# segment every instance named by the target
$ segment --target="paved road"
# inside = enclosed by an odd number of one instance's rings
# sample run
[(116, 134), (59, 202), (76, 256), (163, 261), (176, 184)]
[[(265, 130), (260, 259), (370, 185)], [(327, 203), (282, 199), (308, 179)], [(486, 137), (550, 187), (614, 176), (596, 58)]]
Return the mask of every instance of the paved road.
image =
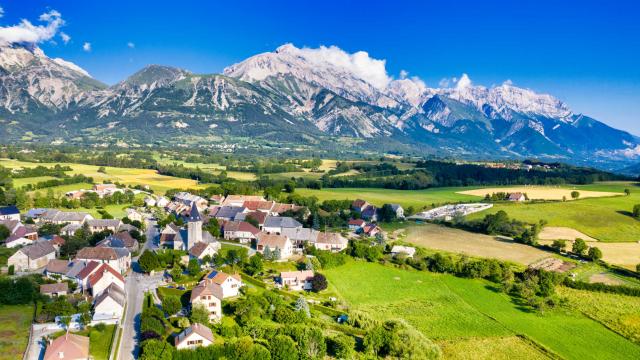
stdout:
[[(162, 280), (162, 273), (151, 276), (142, 273), (137, 262), (138, 258), (132, 259), (132, 271), (126, 279), (125, 288), (127, 296), (127, 308), (124, 322), (122, 328), (122, 338), (118, 355), (118, 360), (127, 360), (137, 358), (139, 353), (139, 341), (140, 319), (145, 292), (156, 289), (158, 285)], [(147, 240), (142, 249), (141, 253), (148, 249), (153, 249), (157, 248), (158, 232), (153, 221), (147, 221)]]

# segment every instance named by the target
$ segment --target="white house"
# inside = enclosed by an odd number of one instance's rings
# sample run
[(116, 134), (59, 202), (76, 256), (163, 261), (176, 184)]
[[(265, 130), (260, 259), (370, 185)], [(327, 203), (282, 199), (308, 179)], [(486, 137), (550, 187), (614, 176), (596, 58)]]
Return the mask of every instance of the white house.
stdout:
[(89, 276), (88, 282), (91, 289), (92, 294), (94, 297), (98, 296), (106, 289), (112, 284), (117, 284), (120, 288), (124, 288), (125, 284), (125, 280), (123, 276), (110, 266), (106, 264), (102, 264), (95, 272)]
[(94, 299), (94, 310), (93, 321), (95, 322), (119, 320), (123, 316), (126, 299), (125, 293), (123, 289), (115, 283), (112, 283)]
[(312, 290), (312, 281), (315, 273), (311, 270), (305, 270), (303, 271), (281, 272), (280, 276), (276, 280), (277, 284), (283, 287), (286, 287), (291, 290), (295, 291), (308, 290)]
[(262, 231), (269, 233), (281, 234), (284, 229), (302, 228), (303, 226), (296, 220), (290, 217), (270, 216), (266, 218)]
[(348, 223), (348, 228), (353, 231), (356, 232), (361, 231), (366, 224), (366, 223), (364, 220), (360, 219), (350, 219)]
[(126, 211), (126, 217), (132, 221), (138, 221), (142, 222), (144, 218), (143, 217), (141, 213), (136, 210), (131, 208), (127, 208)]
[(400, 219), (404, 219), (405, 218), (404, 214), (404, 210), (402, 206), (398, 204), (390, 204), (391, 209), (395, 212), (395, 214), (396, 218)]
[(107, 264), (120, 273), (123, 274), (131, 267), (131, 253), (125, 248), (97, 247), (86, 247), (77, 252), (76, 259), (87, 262), (92, 261)]
[(190, 300), (191, 307), (198, 306), (203, 306), (208, 312), (210, 321), (217, 322), (222, 319), (222, 309), (221, 304), (223, 297), (222, 289), (204, 281), (201, 281), (197, 286), (192, 289)]
[(162, 196), (158, 198), (156, 202), (156, 206), (162, 208), (166, 207), (169, 203), (171, 201), (165, 197)]
[(145, 196), (144, 202), (146, 207), (155, 207), (157, 202), (156, 201), (153, 197), (149, 196), (147, 196), (146, 198)]
[(507, 201), (519, 202), (523, 202), (526, 200), (526, 196), (522, 193), (518, 192), (514, 193), (509, 194)]
[(219, 242), (209, 243), (201, 242), (197, 242), (189, 251), (189, 255), (190, 259), (196, 259), (201, 260), (207, 256), (212, 257), (217, 254), (221, 247), (221, 245)]
[(204, 279), (204, 281), (212, 285), (212, 286), (220, 288), (223, 298), (224, 299), (237, 296), (240, 294), (240, 288), (244, 285), (240, 276), (236, 274), (234, 275), (230, 275), (216, 270), (212, 270)]
[(414, 254), (415, 256), (416, 249), (413, 247), (397, 245), (394, 245), (391, 250), (391, 254), (395, 256), (396, 255), (403, 254), (407, 256), (409, 258), (413, 258)]
[(199, 323), (195, 323), (177, 335), (175, 339), (175, 345), (176, 349), (180, 350), (185, 349), (193, 349), (197, 347), (206, 347), (212, 344), (214, 340), (212, 332), (210, 328), (202, 324)]
[(48, 241), (41, 241), (43, 242), (38, 242), (20, 249), (10, 257), (8, 259), (7, 265), (10, 266), (13, 264), (15, 271), (30, 271), (45, 267), (50, 260), (55, 259), (56, 253), (55, 249)]
[(241, 243), (248, 243), (255, 239), (260, 230), (255, 227), (251, 224), (247, 222), (243, 221), (230, 221), (224, 224), (224, 239), (229, 240), (237, 240)]
[(348, 244), (348, 240), (338, 233), (330, 232), (320, 232), (317, 237), (314, 246), (316, 249), (337, 252), (341, 251), (347, 248)]
[(90, 219), (86, 221), (88, 228), (91, 233), (95, 233), (105, 231), (110, 231), (113, 233), (117, 232), (117, 231), (122, 224), (121, 220), (117, 219)]
[(286, 236), (275, 234), (268, 234), (263, 232), (257, 233), (257, 240), (256, 249), (258, 253), (264, 254), (266, 250), (273, 252), (277, 249), (280, 253), (280, 259), (287, 259), (293, 255), (294, 247), (292, 241)]

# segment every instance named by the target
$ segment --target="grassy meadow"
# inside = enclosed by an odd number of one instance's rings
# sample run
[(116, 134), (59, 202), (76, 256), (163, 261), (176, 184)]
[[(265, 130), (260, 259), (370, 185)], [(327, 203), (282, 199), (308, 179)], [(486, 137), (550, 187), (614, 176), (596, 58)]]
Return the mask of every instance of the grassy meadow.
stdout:
[(17, 305), (13, 306), (3, 305), (0, 308), (0, 360), (12, 360), (21, 358), (27, 346), (29, 335), (29, 329), (33, 315), (33, 305)]
[[(478, 346), (489, 348), (478, 348), (476, 355), (486, 354), (486, 358), (515, 358), (536, 358), (540, 357), (540, 347), (567, 359), (627, 359), (640, 357), (640, 346), (610, 330), (598, 322), (571, 308), (561, 308), (542, 315), (521, 307), (508, 296), (500, 292), (489, 282), (457, 278), (449, 275), (398, 269), (386, 266), (358, 261), (350, 261), (346, 265), (324, 271), (330, 283), (330, 290), (347, 302), (351, 308), (363, 311), (381, 320), (395, 318), (402, 318), (433, 339), (444, 345), (444, 353), (463, 355), (466, 350)], [(534, 342), (535, 346), (524, 339)]]

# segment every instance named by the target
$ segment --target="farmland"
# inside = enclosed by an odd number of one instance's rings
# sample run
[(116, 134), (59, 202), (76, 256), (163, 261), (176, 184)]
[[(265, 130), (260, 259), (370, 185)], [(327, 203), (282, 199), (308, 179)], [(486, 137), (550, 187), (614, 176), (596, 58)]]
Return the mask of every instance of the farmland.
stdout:
[(514, 241), (481, 234), (478, 234), (438, 225), (428, 224), (411, 226), (407, 230), (407, 234), (406, 241), (422, 247), (444, 251), (462, 253), (473, 256), (477, 256), (502, 260), (527, 265), (551, 255), (546, 252), (527, 245), (515, 243)]
[[(480, 197), (485, 197), (485, 195), (501, 192), (512, 193), (526, 193), (531, 200), (572, 200), (571, 193), (579, 188), (574, 188), (574, 189), (563, 187), (533, 186), (523, 186), (521, 187), (508, 187), (486, 188), (460, 191), (461, 194), (472, 195)], [(579, 198), (588, 198), (614, 196), (624, 195), (620, 192), (609, 192), (599, 191), (579, 190)]]
[(29, 334), (29, 329), (33, 315), (33, 305), (22, 305), (10, 306), (4, 305), (0, 307), (0, 360), (11, 360), (21, 358), (27, 346)]
[[(402, 318), (433, 339), (444, 345), (445, 354), (450, 354), (454, 357), (464, 357), (465, 351), (476, 346), (482, 346), (478, 356), (509, 358), (516, 348), (522, 358), (540, 358), (539, 349), (517, 336), (528, 338), (539, 346), (568, 359), (606, 359), (639, 358), (640, 346), (609, 330), (599, 323), (570, 308), (563, 308), (541, 315), (521, 308), (506, 295), (496, 291), (490, 283), (484, 281), (463, 279), (447, 275), (398, 269), (377, 264), (352, 261), (345, 265), (325, 271), (333, 291), (345, 300), (351, 307), (365, 312), (380, 319)], [(482, 345), (484, 339), (490, 341)]]
[[(161, 175), (154, 170), (111, 167), (105, 167), (105, 173), (98, 172), (99, 166), (79, 164), (74, 164), (64, 163), (73, 169), (68, 175), (81, 174), (91, 177), (97, 182), (114, 181), (127, 185), (147, 185), (156, 192), (161, 193), (173, 188), (196, 188), (203, 187), (197, 181), (193, 180)], [(32, 168), (40, 165), (50, 167), (56, 165), (56, 163), (40, 163), (24, 162), (6, 159), (0, 159), (0, 165), (9, 168)], [(59, 191), (78, 189), (80, 184), (73, 184), (53, 190)], [(16, 183), (24, 185), (29, 182), (37, 182), (30, 178), (21, 179)]]

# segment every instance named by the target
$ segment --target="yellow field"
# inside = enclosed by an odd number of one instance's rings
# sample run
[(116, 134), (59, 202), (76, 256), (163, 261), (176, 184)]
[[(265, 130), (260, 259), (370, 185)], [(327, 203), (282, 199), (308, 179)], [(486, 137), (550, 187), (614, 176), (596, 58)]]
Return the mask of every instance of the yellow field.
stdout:
[(444, 341), (438, 342), (443, 352), (443, 358), (447, 359), (466, 360), (478, 360), (482, 359), (501, 360), (511, 360), (520, 359), (524, 360), (535, 359), (547, 359), (549, 358), (522, 339), (515, 336), (507, 337), (475, 338)]
[[(111, 181), (116, 181), (128, 185), (147, 185), (157, 193), (163, 193), (170, 189), (177, 188), (182, 188), (186, 189), (193, 188), (202, 188), (206, 186), (194, 180), (161, 175), (154, 170), (111, 167), (105, 167), (106, 173), (102, 173), (98, 172), (99, 166), (79, 164), (72, 164), (64, 163), (60, 165), (70, 166), (73, 169), (72, 174), (81, 174), (92, 177), (96, 182)], [(9, 168), (32, 168), (40, 165), (50, 167), (56, 165), (56, 163), (38, 163), (24, 162), (7, 159), (0, 159), (0, 165)]]
[(426, 224), (422, 225), (409, 227), (406, 241), (410, 243), (430, 249), (466, 254), (472, 256), (492, 258), (528, 265), (551, 255), (549, 253), (523, 244), (516, 243), (513, 241), (481, 234), (473, 233), (432, 224)]
[[(594, 242), (592, 238), (587, 245), (599, 248), (602, 252), (604, 261), (608, 263), (624, 267), (631, 270), (635, 270), (635, 266), (640, 263), (640, 243), (635, 242), (635, 243), (628, 242), (624, 243), (616, 243)], [(543, 245), (551, 245), (554, 240), (539, 240), (539, 243)], [(567, 240), (565, 249), (570, 250), (574, 240)]]
[(597, 241), (597, 240), (577, 230), (571, 228), (565, 227), (559, 227), (545, 226), (539, 235), (539, 240), (574, 240), (580, 238), (588, 242)]
[[(476, 189), (459, 192), (461, 194), (483, 197), (489, 194), (501, 192), (512, 193), (526, 193), (530, 200), (562, 200), (564, 196), (567, 200), (571, 200), (571, 192), (575, 190), (567, 188), (562, 188), (538, 186), (523, 186), (521, 187), (508, 187), (486, 188)], [(585, 198), (604, 197), (622, 195), (622, 193), (610, 192), (578, 190), (581, 196), (578, 198)]]

